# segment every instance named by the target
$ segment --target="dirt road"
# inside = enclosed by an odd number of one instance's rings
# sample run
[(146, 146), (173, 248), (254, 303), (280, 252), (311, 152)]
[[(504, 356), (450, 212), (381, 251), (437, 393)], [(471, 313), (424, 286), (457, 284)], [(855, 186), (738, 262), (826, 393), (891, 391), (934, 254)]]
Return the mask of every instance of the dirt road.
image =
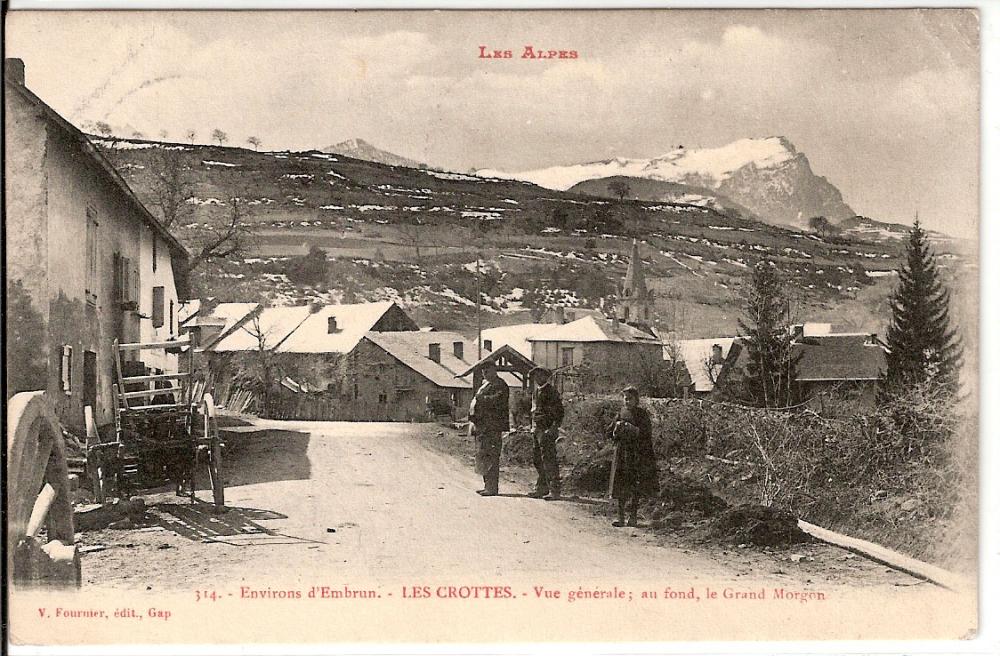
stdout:
[[(475, 494), (482, 482), (464, 459), (442, 452), (441, 427), (431, 425), (255, 421), (228, 434), (227, 503), (232, 509), (221, 516), (166, 493), (147, 497), (147, 522), (131, 530), (104, 530), (82, 534), (84, 587), (192, 594), (194, 590), (216, 591), (234, 598), (275, 590), (305, 590), (315, 585), (376, 590), (380, 598), (398, 605), (424, 589), (440, 600), (440, 588), (507, 586), (515, 597), (545, 598), (534, 586), (560, 591), (562, 605), (546, 613), (554, 620), (584, 607), (565, 603), (569, 591), (598, 590), (640, 596), (643, 591), (655, 591), (662, 601), (672, 592), (695, 591), (703, 605), (712, 589), (729, 600), (716, 621), (732, 622), (731, 630), (715, 637), (768, 634), (761, 618), (778, 611), (785, 622), (799, 613), (812, 620), (795, 622), (795, 632), (833, 626), (844, 637), (908, 635), (902, 624), (883, 626), (876, 621), (903, 622), (951, 601), (950, 593), (827, 545), (808, 545), (789, 551), (764, 552), (709, 544), (692, 544), (644, 529), (612, 529), (603, 501), (583, 499), (549, 502), (527, 498), (523, 472), (504, 472), (500, 497), (482, 498)], [(610, 639), (636, 622), (662, 621), (662, 609), (634, 607), (623, 617), (602, 607), (601, 620), (587, 627)], [(672, 637), (708, 637), (698, 627), (709, 619), (701, 611), (683, 625), (643, 629)], [(803, 597), (785, 597), (777, 608), (732, 594), (760, 592), (771, 598), (780, 590)], [(566, 620), (561, 638), (596, 639), (579, 633), (578, 620)], [(857, 625), (845, 626), (836, 619), (845, 612), (859, 617)], [(547, 625), (536, 638), (561, 636)], [(463, 612), (481, 621), (483, 613), (469, 606)], [(474, 623), (450, 626), (450, 631), (473, 630)], [(942, 630), (941, 622), (920, 626), (931, 631)], [(424, 639), (438, 634), (416, 635), (410, 630), (409, 639)], [(796, 637), (777, 626), (775, 636)], [(534, 614), (521, 618), (529, 627)]]

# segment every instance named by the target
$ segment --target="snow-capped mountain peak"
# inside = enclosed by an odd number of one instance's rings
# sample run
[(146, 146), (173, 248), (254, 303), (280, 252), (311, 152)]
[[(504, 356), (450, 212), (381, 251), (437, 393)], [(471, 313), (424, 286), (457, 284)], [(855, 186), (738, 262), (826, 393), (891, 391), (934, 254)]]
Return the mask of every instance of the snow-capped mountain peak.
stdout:
[(811, 216), (821, 214), (835, 221), (855, 215), (843, 201), (840, 192), (824, 178), (813, 173), (805, 156), (786, 138), (779, 136), (761, 138), (743, 138), (718, 147), (691, 149), (680, 146), (660, 156), (649, 159), (615, 158), (609, 160), (546, 168), (518, 173), (481, 169), (477, 175), (520, 180), (562, 192), (584, 181), (616, 177), (640, 178), (700, 187), (718, 191), (749, 208), (765, 220), (778, 223), (801, 225)]

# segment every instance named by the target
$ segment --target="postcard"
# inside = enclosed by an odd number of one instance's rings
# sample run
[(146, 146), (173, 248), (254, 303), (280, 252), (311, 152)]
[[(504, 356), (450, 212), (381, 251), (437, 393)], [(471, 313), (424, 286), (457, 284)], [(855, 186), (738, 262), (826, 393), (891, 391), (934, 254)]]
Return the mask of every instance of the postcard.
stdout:
[(11, 645), (489, 645), (698, 641), (966, 639), (976, 636), (978, 623), (980, 16), (975, 8), (824, 10), (10, 11), (5, 20), (4, 130), (7, 605)]

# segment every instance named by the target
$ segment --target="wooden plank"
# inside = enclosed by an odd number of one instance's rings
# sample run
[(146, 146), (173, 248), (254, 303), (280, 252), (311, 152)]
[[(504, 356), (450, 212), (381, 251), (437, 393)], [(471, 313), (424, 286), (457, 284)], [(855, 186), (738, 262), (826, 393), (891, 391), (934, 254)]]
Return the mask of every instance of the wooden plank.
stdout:
[(135, 398), (156, 396), (160, 394), (168, 394), (183, 391), (183, 388), (179, 387), (170, 387), (168, 388), (160, 388), (128, 392), (122, 394), (123, 397), (128, 398)]
[(123, 378), (123, 383), (137, 383), (144, 382), (163, 381), (187, 378), (192, 375), (189, 373), (174, 373), (172, 374), (164, 374), (128, 377)]
[(152, 349), (169, 348), (190, 346), (191, 343), (189, 339), (183, 340), (143, 343), (123, 343), (118, 345), (119, 351), (130, 350), (141, 350)]
[(189, 407), (184, 403), (177, 403), (175, 404), (161, 404), (138, 406), (131, 406), (127, 409), (130, 411), (142, 411), (166, 409), (180, 409)]
[(808, 534), (820, 540), (840, 547), (918, 578), (957, 592), (974, 588), (975, 581), (889, 549), (878, 544), (844, 535), (798, 519), (798, 527)]

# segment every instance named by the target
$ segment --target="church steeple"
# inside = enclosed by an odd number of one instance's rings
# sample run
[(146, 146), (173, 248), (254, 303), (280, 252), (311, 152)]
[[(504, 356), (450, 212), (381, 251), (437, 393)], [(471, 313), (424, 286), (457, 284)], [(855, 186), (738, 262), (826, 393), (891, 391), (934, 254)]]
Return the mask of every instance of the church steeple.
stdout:
[(646, 285), (639, 248), (638, 241), (634, 239), (632, 245), (629, 263), (618, 300), (617, 317), (621, 322), (637, 326), (651, 327), (653, 317), (653, 297)]

